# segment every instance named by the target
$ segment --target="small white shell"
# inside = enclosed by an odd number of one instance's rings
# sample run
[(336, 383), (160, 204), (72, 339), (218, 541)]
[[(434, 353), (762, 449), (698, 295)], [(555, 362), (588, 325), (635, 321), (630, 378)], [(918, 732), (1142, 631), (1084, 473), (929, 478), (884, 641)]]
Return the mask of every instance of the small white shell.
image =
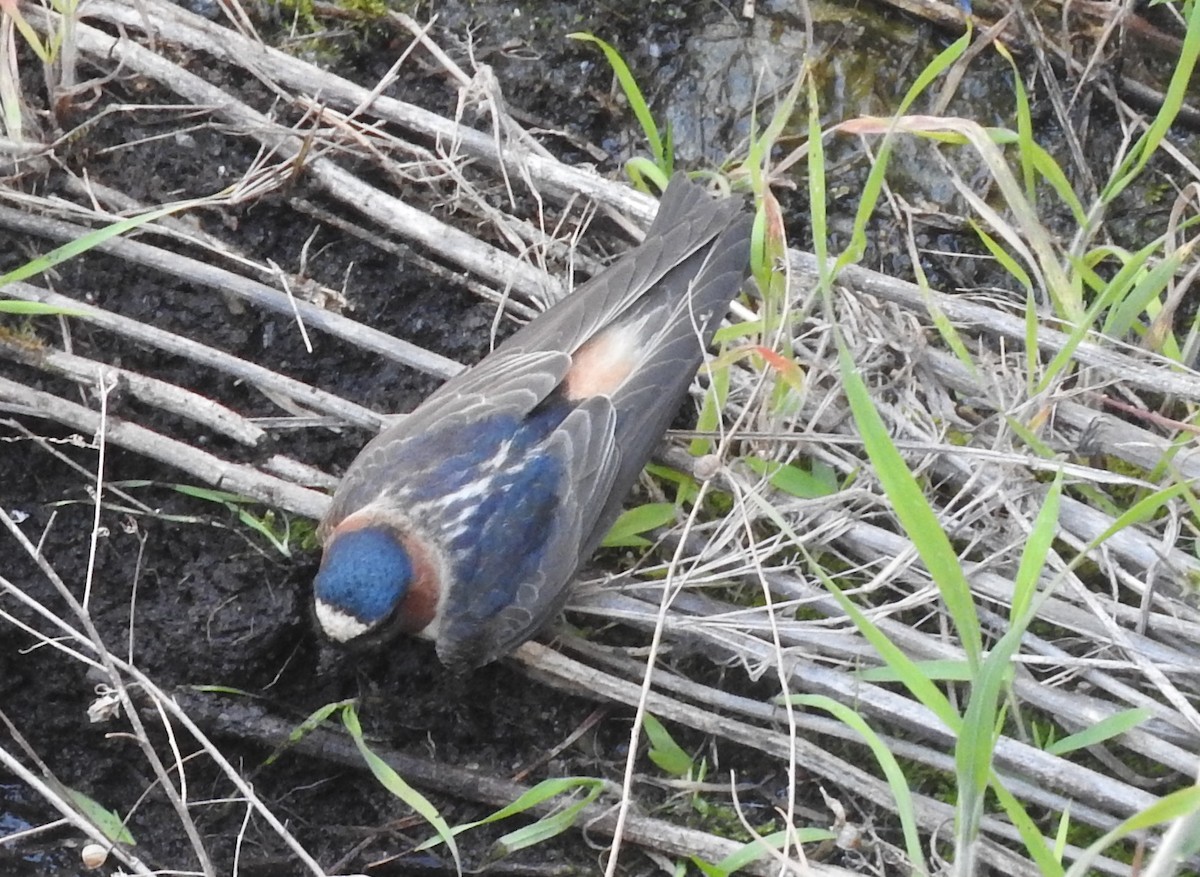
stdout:
[(88, 870), (94, 870), (103, 866), (107, 860), (108, 856), (108, 850), (102, 845), (95, 843), (90, 843), (83, 846), (81, 850), (81, 859), (84, 868)]

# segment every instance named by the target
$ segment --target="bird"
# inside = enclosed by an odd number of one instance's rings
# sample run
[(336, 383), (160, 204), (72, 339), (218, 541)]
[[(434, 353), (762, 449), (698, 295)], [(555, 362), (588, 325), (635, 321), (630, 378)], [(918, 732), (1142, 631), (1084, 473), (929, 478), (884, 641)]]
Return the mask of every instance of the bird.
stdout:
[(402, 633), (432, 639), (442, 665), (463, 673), (505, 656), (547, 624), (563, 607), (573, 575), (595, 550), (620, 512), (623, 501), (676, 415), (716, 329), (749, 275), (752, 216), (738, 197), (715, 198), (679, 172), (671, 178), (643, 242), (519, 329), (473, 367), (451, 378), (409, 414), (368, 442), (346, 471), (317, 530), (324, 554), (313, 584), (313, 612), (327, 638), (344, 645), (379, 645)]

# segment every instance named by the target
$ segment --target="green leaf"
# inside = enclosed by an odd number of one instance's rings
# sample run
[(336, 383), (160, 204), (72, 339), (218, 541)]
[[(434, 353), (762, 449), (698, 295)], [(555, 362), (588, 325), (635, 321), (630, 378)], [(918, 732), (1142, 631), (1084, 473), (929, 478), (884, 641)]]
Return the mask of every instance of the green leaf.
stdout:
[[(866, 229), (868, 221), (873, 214), (882, 192), (886, 170), (890, 160), (895, 132), (889, 131), (884, 137), (863, 187), (853, 225), (851, 242), (838, 258), (833, 272), (835, 276), (842, 268), (859, 260), (866, 249)], [(907, 113), (908, 109), (934, 80), (960, 58), (970, 46), (973, 36), (969, 26), (967, 32), (941, 52), (927, 65), (923, 68), (895, 111), (897, 119)]]
[(789, 843), (817, 843), (836, 839), (836, 833), (823, 828), (800, 828), (789, 831), (781, 830), (746, 843), (743, 847), (714, 865), (694, 856), (690, 859), (706, 877), (726, 877), (747, 866), (766, 857), (773, 850), (779, 850)]
[(625, 511), (617, 519), (602, 542), (602, 547), (646, 547), (652, 543), (639, 535), (676, 522), (676, 509), (673, 503), (647, 503)]
[[(1058, 530), (1059, 515), (1063, 480), (1063, 474), (1061, 468), (1047, 493), (1042, 506), (1029, 534), (1014, 581), (1014, 591), (1009, 613), (1011, 627), (1024, 630), (1031, 621), (1036, 610), (1033, 604), (1039, 579), (1044, 569)], [(1011, 656), (1003, 658), (1006, 665)]]
[(273, 547), (285, 557), (291, 558), (291, 550), (288, 540), (288, 529), (285, 524), (282, 538), (275, 530), (273, 526), (274, 513), (269, 510), (261, 517), (257, 516), (242, 508), (237, 508), (237, 514), (239, 519), (244, 525), (258, 533), (270, 542)]
[(664, 191), (668, 185), (669, 177), (650, 159), (643, 156), (634, 156), (626, 161), (624, 169), (637, 190), (651, 194)]
[(677, 744), (659, 720), (647, 712), (642, 723), (650, 744), (648, 755), (652, 762), (665, 772), (675, 777), (687, 777), (693, 769), (694, 761), (690, 755)]
[(0, 276), (0, 287), (16, 281), (24, 280), (44, 272), (113, 238), (160, 218), (195, 205), (199, 201), (185, 201), (152, 210), (138, 216), (121, 220), (86, 234), (54, 249), (42, 256), (35, 258), (11, 271)]
[(1022, 144), (1023, 153), (1028, 150), (1034, 166), (1042, 177), (1047, 181), (1071, 211), (1076, 223), (1081, 226), (1087, 225), (1086, 211), (1061, 168), (1050, 154), (1036, 142), (1031, 141), (1027, 144)]
[(119, 815), (115, 812), (105, 807), (84, 793), (69, 787), (64, 787), (76, 808), (112, 842), (135, 846), (136, 842)]
[(1062, 877), (1063, 869), (1060, 861), (1055, 856), (1053, 849), (1048, 845), (1039, 825), (1033, 821), (1019, 801), (993, 776), (991, 787), (993, 793), (999, 801), (1010, 821), (1016, 828), (1027, 850), (1037, 865), (1037, 873), (1042, 877)]
[(11, 16), (17, 29), (43, 65), (50, 65), (55, 61), (54, 53), (48, 43), (43, 43), (38, 34), (23, 16), (15, 3), (4, 3), (4, 15)]
[(696, 480), (689, 474), (665, 465), (648, 462), (644, 470), (650, 475), (666, 483), (676, 485), (676, 492), (675, 503), (677, 507), (694, 503), (698, 496), (699, 486)]
[(795, 465), (762, 459), (754, 456), (745, 456), (742, 461), (755, 473), (766, 478), (772, 486), (800, 499), (810, 499), (829, 496), (839, 491), (836, 473), (830, 466), (813, 460), (811, 473)]
[[(971, 670), (967, 662), (961, 660), (944, 659), (936, 660), (913, 661), (913, 667), (917, 668), (929, 680), (967, 682), (971, 680)], [(893, 667), (884, 666), (857, 671), (856, 675), (865, 681), (876, 682), (897, 682), (902, 680)]]
[(264, 765), (269, 765), (279, 758), (285, 751), (323, 723), (336, 712), (343, 709), (352, 707), (356, 703), (353, 698), (325, 704), (314, 711), (293, 730), (286, 741), (275, 749), (265, 761)]
[(828, 190), (826, 176), (826, 163), (822, 132), (822, 124), (817, 86), (813, 77), (809, 76), (806, 83), (806, 91), (808, 103), (808, 142), (809, 151), (807, 163), (809, 175), (808, 193), (814, 248), (819, 268), (819, 279), (822, 288), (829, 289), (832, 281), (828, 257)]
[(1189, 8), (1185, 7), (1187, 16), (1187, 27), (1181, 49), (1174, 60), (1172, 76), (1166, 93), (1152, 123), (1130, 150), (1125, 159), (1113, 174), (1101, 195), (1105, 204), (1111, 203), (1121, 191), (1134, 181), (1154, 155), (1182, 108), (1197, 61), (1200, 56), (1200, 4), (1194, 4)]
[[(1036, 586), (1057, 529), (1063, 478), (1060, 470), (1047, 494), (1027, 542), (1015, 580), (1014, 598), (1008, 630), (977, 668), (955, 748), (957, 792), (956, 848), (959, 854), (977, 844), (988, 786), (999, 796), (1020, 832), (1022, 819), (1028, 820), (1028, 816), (1018, 801), (1005, 790), (993, 769), (993, 759), (998, 728), (1001, 722), (1000, 697), (1012, 674), (1012, 660), (1017, 652), (1026, 629), (1037, 613)], [(1028, 834), (1021, 832), (1031, 855), (1045, 868), (1055, 861), (1040, 832), (1033, 830)]]
[(1080, 560), (1085, 557), (1090, 556), (1091, 552), (1117, 533), (1126, 528), (1142, 522), (1152, 517), (1167, 503), (1189, 492), (1192, 486), (1190, 482), (1183, 481), (1144, 497), (1123, 513), (1104, 531), (1092, 540), (1078, 556)]
[(923, 851), (912, 795), (905, 776), (898, 762), (885, 743), (859, 714), (845, 705), (823, 695), (792, 695), (787, 698), (794, 704), (821, 709), (829, 713), (860, 735), (870, 748), (885, 776), (891, 789), (902, 826), (908, 856), (917, 873), (928, 873)]
[(1165, 254), (1162, 260), (1146, 271), (1140, 271), (1136, 282), (1132, 287), (1122, 291), (1122, 296), (1111, 308), (1103, 326), (1104, 333), (1116, 338), (1123, 338), (1141, 317), (1157, 306), (1160, 296), (1166, 293), (1183, 260), (1184, 254), (1180, 249)]
[(900, 682), (925, 706), (929, 709), (953, 732), (957, 732), (961, 725), (961, 718), (947, 698), (930, 679), (924, 675), (914, 661), (905, 654), (851, 601), (823, 571), (814, 566), (813, 570), (859, 630), (896, 674)]
[[(556, 834), (570, 827), (573, 822), (562, 823), (561, 813), (571, 812), (573, 820), (583, 808), (595, 801), (606, 785), (603, 780), (590, 777), (566, 777), (545, 780), (525, 792), (511, 803), (480, 820), (456, 826), (451, 830), (454, 836), (484, 825), (497, 822), (525, 812), (550, 799), (582, 788), (587, 790), (587, 794), (581, 802), (576, 802), (564, 810), (544, 818), (539, 823), (548, 822), (557, 829)], [(440, 845), (444, 840), (440, 837), (432, 837), (418, 846), (415, 851), (423, 851)], [(544, 826), (535, 830), (541, 832), (548, 829)], [(520, 843), (526, 838), (518, 837), (515, 842)]]
[(274, 512), (268, 509), (262, 516), (256, 515), (244, 508), (245, 505), (257, 505), (257, 501), (247, 497), (225, 491), (185, 484), (169, 484), (172, 489), (185, 495), (223, 505), (231, 512), (235, 514), (243, 525), (258, 533), (264, 538), (283, 556), (290, 558), (292, 554), (289, 541), (290, 533), (290, 524), (284, 519), (282, 535), (274, 527)]
[(1110, 258), (1118, 259), (1122, 266), (1111, 279), (1101, 284), (1091, 304), (1082, 318), (1076, 321), (1069, 334), (1067, 341), (1051, 360), (1044, 374), (1030, 395), (1043, 392), (1074, 360), (1077, 348), (1088, 336), (1100, 314), (1111, 308), (1115, 311), (1140, 283), (1146, 271), (1146, 263), (1160, 247), (1160, 241), (1155, 241), (1132, 254), (1114, 247), (1097, 247), (1090, 251), (1083, 260), (1073, 260), (1075, 273), (1089, 279), (1089, 285), (1094, 287), (1098, 278), (1087, 263), (1095, 264)]
[(953, 621), (968, 661), (973, 667), (978, 664), (982, 651), (980, 626), (968, 583), (956, 553), (933, 510), (891, 439), (840, 334), (837, 339), (840, 368), (846, 395), (876, 474), (899, 519), (938, 588)]
[(589, 33), (577, 32), (568, 34), (568, 38), (594, 44), (602, 50), (646, 137), (654, 163), (667, 179), (671, 176), (673, 164), (673, 155), (669, 154), (643, 94), (628, 66), (615, 48), (603, 40)]
[(221, 694), (239, 697), (252, 698), (259, 696), (247, 690), (225, 685), (194, 685), (188, 687), (192, 690), (204, 693)]
[(180, 484), (168, 484), (170, 488), (185, 495), (224, 505), (250, 504), (255, 501), (244, 496), (226, 491), (219, 490), (192, 485)]
[(549, 815), (532, 824), (505, 835), (498, 839), (489, 854), (489, 861), (548, 840), (571, 828), (576, 822), (581, 813), (598, 797), (605, 785), (599, 780), (587, 780), (591, 785), (587, 796), (560, 811)]
[(1053, 849), (1054, 855), (1057, 861), (1061, 862), (1067, 846), (1071, 824), (1071, 804), (1068, 800), (1067, 806), (1064, 809), (1059, 818), (1059, 823), (1057, 831), (1055, 835), (1055, 841)]
[(1000, 264), (1003, 269), (1021, 284), (1029, 296), (1033, 295), (1033, 283), (1028, 274), (1016, 260), (977, 222), (972, 219), (969, 223), (989, 252)]
[[(705, 393), (700, 412), (697, 420), (696, 431), (702, 433), (709, 433), (715, 436), (720, 434), (721, 419), (729, 394), (731, 379), (731, 370), (727, 367), (717, 367), (709, 366), (709, 386)], [(712, 452), (714, 445), (714, 440), (706, 438), (696, 438), (691, 441), (689, 451), (696, 457)]]

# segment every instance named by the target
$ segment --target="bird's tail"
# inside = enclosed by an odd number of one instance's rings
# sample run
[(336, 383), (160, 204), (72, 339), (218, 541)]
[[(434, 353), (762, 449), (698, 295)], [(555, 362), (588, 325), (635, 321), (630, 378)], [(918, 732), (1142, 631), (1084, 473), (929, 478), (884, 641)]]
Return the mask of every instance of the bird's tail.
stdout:
[(690, 184), (679, 188), (673, 181), (659, 214), (647, 235), (669, 231), (683, 216), (694, 222), (707, 214), (717, 227), (709, 243), (678, 262), (630, 310), (627, 319), (645, 319), (659, 327), (641, 353), (640, 361), (612, 397), (617, 416), (616, 443), (623, 456), (613, 493), (616, 505), (603, 516), (610, 517), (619, 511), (619, 503), (638, 476), (643, 462), (651, 453), (678, 412), (678, 400), (683, 399), (715, 331), (749, 274), (750, 241), (753, 218), (738, 202), (714, 202), (700, 187)]

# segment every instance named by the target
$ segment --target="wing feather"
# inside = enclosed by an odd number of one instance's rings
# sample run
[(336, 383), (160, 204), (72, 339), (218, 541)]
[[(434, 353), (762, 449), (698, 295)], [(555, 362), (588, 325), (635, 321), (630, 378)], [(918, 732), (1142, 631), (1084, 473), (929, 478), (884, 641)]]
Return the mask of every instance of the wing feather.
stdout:
[(447, 667), (475, 667), (502, 656), (533, 635), (565, 603), (568, 583), (585, 556), (581, 553), (610, 494), (620, 465), (620, 452), (614, 439), (617, 417), (609, 399), (596, 396), (574, 409), (547, 441), (544, 451), (565, 465), (568, 476), (548, 502), (554, 503), (554, 523), (546, 534), (515, 531), (508, 535), (513, 552), (528, 548), (538, 551), (537, 563), (531, 574), (516, 584), (514, 597), (508, 605), (490, 617), (480, 617), (472, 605), (494, 588), (508, 585), (492, 578), (511, 576), (519, 562), (507, 556), (481, 559), (481, 568), (456, 584), (447, 597), (445, 620), (438, 632), (437, 655)]
[(714, 201), (698, 186), (676, 174), (665, 194), (658, 213), (642, 245), (630, 251), (546, 312), (536, 318), (504, 342), (496, 351), (576, 350), (601, 329), (617, 320), (688, 258), (705, 249), (743, 213), (743, 205), (737, 200)]
[(570, 356), (558, 351), (502, 354), (491, 370), (492, 377), (476, 375), (474, 368), (445, 384), (414, 411), (387, 428), (366, 445), (347, 470), (318, 529), (318, 536), (322, 541), (344, 518), (369, 504), (385, 499), (389, 492), (404, 487), (397, 483), (397, 472), (409, 479), (418, 478), (421, 472), (413, 472), (415, 444), (433, 446), (448, 454), (470, 425), (486, 414), (510, 414), (516, 418), (524, 417), (560, 383), (570, 364)]

